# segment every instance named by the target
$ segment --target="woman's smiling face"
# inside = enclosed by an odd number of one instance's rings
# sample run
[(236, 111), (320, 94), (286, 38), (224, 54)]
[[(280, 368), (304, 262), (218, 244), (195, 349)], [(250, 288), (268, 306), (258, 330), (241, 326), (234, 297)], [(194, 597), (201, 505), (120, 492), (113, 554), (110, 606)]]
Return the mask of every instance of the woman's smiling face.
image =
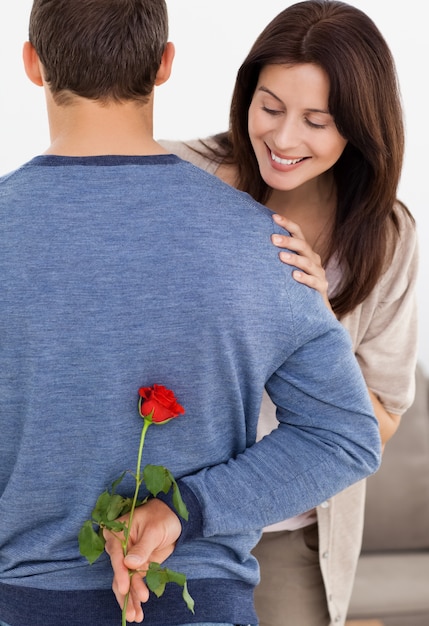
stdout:
[(331, 168), (340, 157), (347, 143), (346, 139), (340, 134), (328, 109), (329, 91), (330, 87), (328, 77), (322, 68), (313, 64), (300, 64), (296, 65), (267, 65), (261, 71), (249, 110), (248, 123), (249, 136), (257, 159), (261, 175), (268, 186), (280, 191), (286, 191), (294, 189), (322, 174)]

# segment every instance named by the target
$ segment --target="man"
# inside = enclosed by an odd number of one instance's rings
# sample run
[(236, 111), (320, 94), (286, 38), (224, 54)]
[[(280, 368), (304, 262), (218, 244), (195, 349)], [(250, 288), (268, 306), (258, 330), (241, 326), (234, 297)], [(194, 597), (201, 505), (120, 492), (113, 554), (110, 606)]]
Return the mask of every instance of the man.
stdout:
[[(169, 568), (185, 573), (195, 604), (195, 616), (183, 604), (180, 586), (168, 585), (163, 598), (150, 597), (140, 575), (133, 575), (126, 619), (131, 622), (146, 619), (151, 626), (187, 624), (257, 624), (252, 598), (259, 568), (251, 553), (262, 527), (304, 511), (378, 469), (380, 455), (378, 427), (348, 337), (316, 292), (296, 283), (269, 240), (272, 232), (280, 232), (267, 208), (169, 153), (153, 140), (152, 123), (154, 89), (169, 78), (175, 48), (167, 40), (167, 18), (164, 0), (35, 0), (30, 19), (30, 41), (23, 48), (28, 78), (45, 89), (51, 138), (47, 151), (0, 180), (2, 225), (0, 264), (1, 313), (0, 318), (0, 620), (7, 624), (40, 626), (117, 625), (118, 607), (111, 586), (121, 607), (131, 585), (127, 569), (144, 571), (148, 561), (166, 562)], [(90, 567), (79, 553), (77, 535), (98, 497), (124, 468), (133, 468), (141, 422), (136, 417), (137, 388), (157, 383), (170, 388), (187, 413), (165, 427), (152, 429), (145, 448), (145, 463), (164, 464), (176, 478), (189, 512), (189, 522), (180, 521), (167, 497), (151, 499), (136, 510), (130, 548), (125, 560), (119, 540), (107, 532), (107, 553)], [(255, 444), (257, 420), (264, 386), (278, 409), (279, 428)], [(122, 484), (131, 496), (131, 477)]]

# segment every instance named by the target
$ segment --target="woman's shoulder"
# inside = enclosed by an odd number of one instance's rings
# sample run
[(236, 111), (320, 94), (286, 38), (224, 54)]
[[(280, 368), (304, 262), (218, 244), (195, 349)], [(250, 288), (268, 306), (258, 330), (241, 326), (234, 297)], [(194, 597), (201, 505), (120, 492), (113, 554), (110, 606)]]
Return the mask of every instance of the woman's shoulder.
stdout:
[(397, 221), (398, 225), (399, 236), (414, 235), (416, 234), (416, 227), (414, 218), (412, 214), (406, 205), (401, 201), (397, 200), (395, 204), (393, 209), (393, 213)]
[(220, 163), (215, 157), (214, 151), (216, 147), (216, 143), (213, 137), (204, 139), (195, 139), (186, 141), (172, 140), (158, 140), (158, 142), (163, 148), (185, 160), (210, 173), (215, 175)]
[(396, 232), (396, 236), (393, 241), (393, 248), (387, 269), (381, 281), (382, 285), (391, 276), (405, 271), (408, 274), (410, 270), (415, 272), (418, 255), (418, 235), (414, 218), (406, 206), (402, 202), (397, 201), (394, 207), (394, 212), (395, 222), (393, 226)]
[(227, 162), (224, 156), (225, 150), (218, 138), (222, 135), (218, 135), (202, 139), (195, 139), (187, 141), (180, 141), (162, 140), (158, 141), (163, 147), (176, 155), (211, 174), (214, 174), (224, 182), (233, 187), (237, 187), (237, 168), (231, 163)]

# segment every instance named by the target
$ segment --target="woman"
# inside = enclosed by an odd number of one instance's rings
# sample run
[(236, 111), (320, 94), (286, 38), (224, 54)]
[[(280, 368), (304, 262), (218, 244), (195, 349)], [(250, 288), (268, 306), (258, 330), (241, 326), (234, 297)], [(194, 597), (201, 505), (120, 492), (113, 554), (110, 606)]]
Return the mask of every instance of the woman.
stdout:
[[(239, 70), (232, 100), (229, 132), (215, 137), (190, 143), (163, 142), (166, 147), (248, 193), (274, 211), (276, 220), (290, 233), (273, 238), (273, 243), (281, 248), (280, 260), (293, 266), (294, 279), (319, 291), (325, 302), (350, 333), (354, 350), (366, 381), (380, 427), (383, 444), (396, 432), (402, 413), (412, 404), (417, 346), (415, 287), (417, 267), (417, 245), (414, 221), (407, 208), (396, 199), (403, 158), (404, 144), (402, 112), (394, 62), (384, 38), (369, 17), (355, 7), (333, 0), (309, 0), (292, 5), (275, 17), (259, 36)], [(363, 481), (297, 518), (266, 529), (255, 551), (261, 567), (261, 583), (256, 592), (256, 606), (261, 626), (313, 626), (342, 625), (345, 621), (362, 539), (365, 486)], [(276, 426), (273, 408), (266, 396), (261, 409), (260, 437)]]

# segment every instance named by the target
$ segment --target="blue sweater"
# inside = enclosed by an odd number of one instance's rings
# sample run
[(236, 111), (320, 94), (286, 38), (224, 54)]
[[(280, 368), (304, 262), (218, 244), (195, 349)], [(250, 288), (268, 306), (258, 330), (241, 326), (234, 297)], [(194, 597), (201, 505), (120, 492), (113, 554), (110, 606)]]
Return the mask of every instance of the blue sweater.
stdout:
[[(195, 617), (185, 608), (178, 585), (170, 584), (162, 598), (151, 597), (145, 608), (145, 623), (152, 626), (208, 621), (256, 624), (252, 596), (259, 575), (256, 561), (250, 553), (263, 527), (307, 510), (379, 468), (379, 431), (347, 333), (326, 309), (319, 294), (293, 280), (290, 267), (281, 263), (269, 237), (280, 229), (272, 220), (270, 211), (206, 173), (170, 154), (150, 157), (38, 157), (0, 180), (0, 619), (14, 626), (118, 626), (121, 612), (111, 591), (112, 570), (106, 554), (91, 566), (80, 556), (77, 538), (82, 523), (89, 518), (98, 495), (125, 469), (135, 467), (141, 424), (137, 411), (137, 388), (158, 383), (172, 389), (187, 413), (165, 426), (149, 429), (142, 462), (166, 465), (177, 479), (191, 514), (167, 566), (187, 574), (190, 592), (195, 599)], [(257, 420), (264, 386), (278, 408), (279, 428), (255, 444)], [(119, 491), (131, 496), (134, 483), (126, 478)]]

